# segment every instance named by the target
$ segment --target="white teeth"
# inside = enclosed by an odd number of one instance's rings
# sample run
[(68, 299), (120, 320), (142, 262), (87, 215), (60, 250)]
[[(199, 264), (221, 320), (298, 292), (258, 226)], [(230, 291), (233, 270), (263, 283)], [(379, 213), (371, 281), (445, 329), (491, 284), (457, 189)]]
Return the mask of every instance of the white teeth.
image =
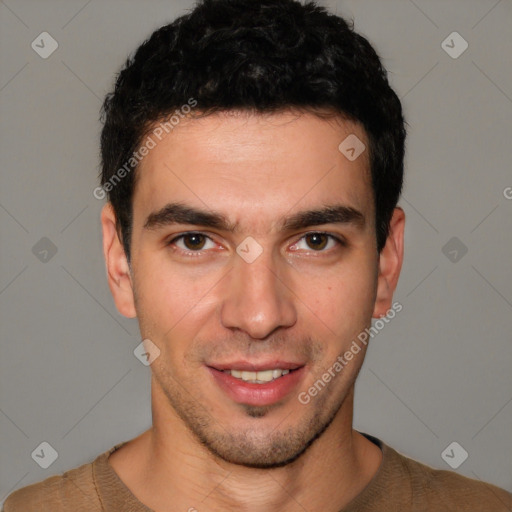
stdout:
[(257, 372), (246, 371), (242, 371), (241, 374), (241, 379), (245, 381), (254, 380), (256, 379)]
[(279, 370), (275, 370), (280, 374), (275, 377), (273, 376), (274, 370), (267, 370), (265, 371), (258, 371), (256, 375), (256, 380), (260, 381), (269, 382), (275, 378), (281, 376)]
[(238, 378), (246, 382), (255, 383), (261, 384), (269, 382), (289, 373), (289, 370), (273, 369), (268, 370), (260, 371), (257, 372), (251, 371), (227, 370), (223, 371), (232, 375), (233, 377)]

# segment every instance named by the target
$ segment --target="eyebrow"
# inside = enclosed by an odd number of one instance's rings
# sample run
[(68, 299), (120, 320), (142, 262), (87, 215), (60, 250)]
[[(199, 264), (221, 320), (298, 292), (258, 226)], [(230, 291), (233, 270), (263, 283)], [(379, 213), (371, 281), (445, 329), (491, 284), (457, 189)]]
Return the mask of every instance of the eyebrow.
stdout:
[[(238, 223), (232, 223), (222, 213), (201, 210), (181, 203), (169, 203), (159, 210), (150, 214), (147, 218), (143, 229), (156, 230), (174, 224), (189, 224), (235, 233), (240, 229)], [(365, 224), (365, 217), (362, 212), (350, 206), (339, 204), (300, 212), (284, 218), (278, 223), (278, 228), (283, 231), (292, 231), (324, 224), (341, 224), (350, 225), (362, 229)]]

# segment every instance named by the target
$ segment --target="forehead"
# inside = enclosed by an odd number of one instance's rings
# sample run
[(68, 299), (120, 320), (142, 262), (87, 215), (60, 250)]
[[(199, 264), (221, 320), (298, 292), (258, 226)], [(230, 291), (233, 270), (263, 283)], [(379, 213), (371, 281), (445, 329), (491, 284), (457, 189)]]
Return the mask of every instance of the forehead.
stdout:
[[(264, 115), (234, 112), (229, 111), (198, 118), (184, 119), (152, 148), (139, 165), (134, 196), (134, 223), (142, 223), (149, 214), (171, 202), (179, 202), (200, 208), (224, 212), (233, 222), (250, 223), (253, 231), (259, 223), (263, 231), (275, 224), (276, 217), (291, 212), (327, 204), (342, 203), (371, 215), (373, 202), (369, 164), (368, 140), (364, 129), (358, 124), (338, 118), (324, 119), (310, 113), (284, 112)], [(338, 148), (348, 138), (350, 142), (359, 140), (366, 148), (354, 161)]]

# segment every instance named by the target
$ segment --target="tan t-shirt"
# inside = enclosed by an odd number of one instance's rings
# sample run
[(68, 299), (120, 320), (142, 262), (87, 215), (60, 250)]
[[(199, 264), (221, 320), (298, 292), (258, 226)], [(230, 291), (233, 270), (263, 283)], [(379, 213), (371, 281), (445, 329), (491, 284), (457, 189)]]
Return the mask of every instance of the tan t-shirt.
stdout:
[[(492, 512), (512, 512), (512, 494), (493, 485), (467, 478), (450, 471), (434, 469), (404, 456), (375, 437), (362, 433), (381, 448), (383, 457), (380, 467), (365, 489), (340, 512), (440, 512), (449, 511)], [(11, 494), (4, 503), (4, 512), (154, 512), (136, 498), (120, 479), (108, 462), (108, 456), (127, 442), (123, 442), (100, 455), (93, 462), (20, 489)]]

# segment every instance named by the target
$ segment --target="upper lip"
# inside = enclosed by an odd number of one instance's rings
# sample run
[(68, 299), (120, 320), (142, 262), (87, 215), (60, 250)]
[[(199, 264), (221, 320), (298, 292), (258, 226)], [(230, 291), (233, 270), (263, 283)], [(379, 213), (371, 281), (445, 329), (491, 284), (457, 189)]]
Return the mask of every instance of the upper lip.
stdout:
[(279, 369), (286, 370), (293, 370), (304, 366), (304, 363), (287, 362), (278, 360), (274, 360), (266, 362), (251, 363), (251, 362), (239, 360), (227, 363), (218, 363), (206, 364), (210, 367), (220, 371), (229, 370), (252, 371), (259, 371)]

